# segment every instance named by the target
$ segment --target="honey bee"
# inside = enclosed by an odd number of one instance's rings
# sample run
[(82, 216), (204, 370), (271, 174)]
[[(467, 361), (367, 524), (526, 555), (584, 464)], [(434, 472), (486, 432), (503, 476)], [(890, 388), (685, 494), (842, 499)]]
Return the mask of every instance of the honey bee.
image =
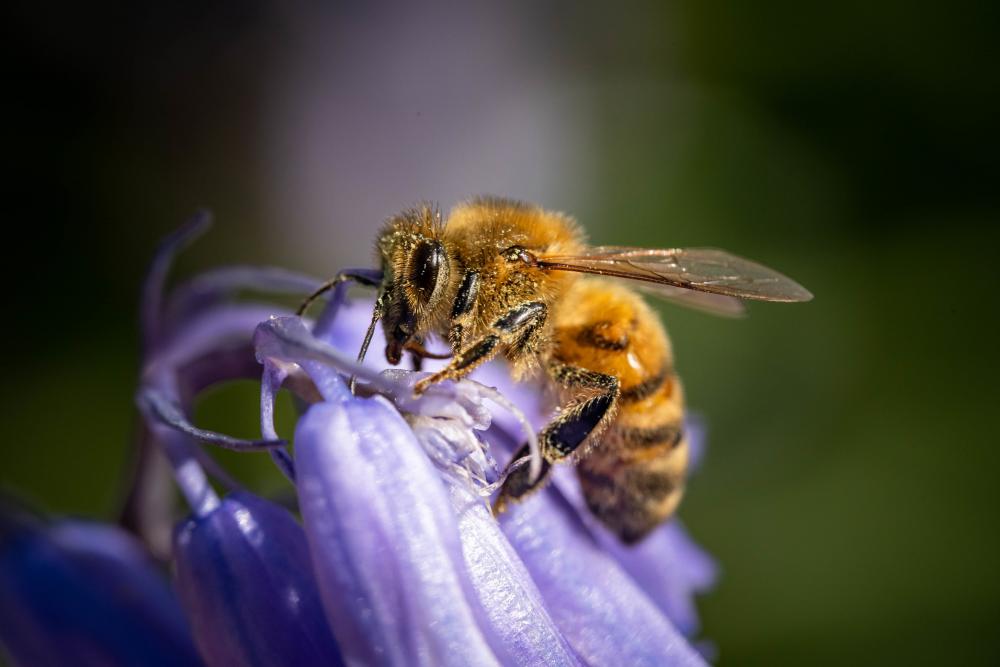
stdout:
[[(743, 299), (785, 302), (808, 301), (813, 295), (789, 278), (758, 264), (715, 249), (650, 249), (586, 245), (581, 228), (568, 216), (523, 203), (499, 198), (478, 198), (454, 207), (446, 221), (428, 204), (391, 217), (377, 238), (377, 257), (382, 271), (342, 271), (303, 303), (300, 313), (321, 293), (348, 279), (379, 288), (373, 316), (359, 359), (363, 357), (379, 320), (386, 334), (385, 358), (395, 366), (408, 349), (418, 358), (431, 355), (422, 346), (429, 335), (439, 336), (450, 344), (449, 364), (416, 384), (417, 393), (442, 380), (462, 378), (482, 364), (503, 353), (516, 380), (539, 376), (553, 390), (560, 406), (555, 418), (537, 435), (543, 459), (542, 474), (532, 479), (526, 466), (510, 469), (493, 506), (496, 513), (541, 487), (555, 462), (573, 461), (590, 511), (625, 543), (636, 543), (673, 514), (683, 494), (689, 453), (684, 427), (684, 400), (668, 336), (657, 315), (623, 279), (662, 298), (723, 315), (739, 314)], [(524, 444), (512, 462), (528, 454)]]

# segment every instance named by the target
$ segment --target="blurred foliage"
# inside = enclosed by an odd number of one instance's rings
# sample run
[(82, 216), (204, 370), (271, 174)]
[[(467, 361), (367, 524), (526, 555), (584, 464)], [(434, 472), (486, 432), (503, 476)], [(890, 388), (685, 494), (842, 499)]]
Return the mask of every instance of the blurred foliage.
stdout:
[[(692, 532), (722, 563), (721, 585), (701, 603), (706, 633), (720, 648), (720, 664), (994, 664), (1000, 647), (990, 631), (998, 612), (996, 438), (988, 418), (996, 399), (995, 304), (1000, 100), (996, 3), (965, 1), (939, 7), (900, 2), (815, 4), (770, 0), (756, 3), (636, 3), (627, 13), (599, 5), (541, 4), (531, 9), (561, 41), (550, 57), (566, 65), (592, 105), (597, 186), (577, 213), (599, 242), (657, 245), (715, 245), (759, 259), (802, 281), (818, 298), (808, 306), (755, 306), (749, 319), (731, 322), (663, 307), (691, 405), (704, 414), (711, 428), (708, 457), (680, 514)], [(102, 15), (68, 7), (60, 19), (27, 7), (12, 9), (19, 77), (6, 129), (18, 176), (9, 219), (24, 240), (9, 241), (7, 294), (18, 324), (17, 354), (8, 358), (2, 408), (10, 440), (0, 451), (2, 485), (52, 511), (113, 515), (135, 418), (131, 401), (137, 368), (135, 296), (155, 239), (204, 202), (219, 213), (220, 227), (182, 260), (181, 273), (225, 261), (274, 261), (260, 235), (259, 151), (253, 143), (264, 93), (260, 78), (280, 63), (287, 36), (267, 3), (125, 7)], [(252, 435), (256, 390), (248, 382), (216, 391), (198, 406), (200, 423)], [(282, 488), (265, 457), (226, 455), (226, 465), (260, 489)]]

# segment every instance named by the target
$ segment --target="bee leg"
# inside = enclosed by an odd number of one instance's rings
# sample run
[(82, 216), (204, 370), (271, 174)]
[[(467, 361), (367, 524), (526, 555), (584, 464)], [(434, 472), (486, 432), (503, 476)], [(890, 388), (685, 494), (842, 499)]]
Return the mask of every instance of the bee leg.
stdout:
[(418, 372), (422, 370), (423, 364), (423, 357), (417, 353), (411, 350), (410, 353), (410, 357), (412, 370)]
[(499, 352), (501, 345), (509, 345), (518, 341), (528, 332), (540, 330), (541, 324), (547, 316), (547, 307), (542, 302), (528, 302), (513, 308), (494, 322), (490, 332), (461, 351), (455, 354), (448, 366), (415, 384), (414, 391), (419, 394), (432, 384), (448, 379), (460, 379), (482, 364), (491, 359)]
[(296, 312), (297, 316), (302, 316), (313, 302), (322, 295), (344, 282), (353, 281), (361, 285), (371, 287), (379, 287), (384, 276), (380, 270), (363, 269), (349, 269), (341, 271), (334, 277), (324, 283), (311, 294), (303, 300)]
[[(545, 427), (539, 435), (539, 442), (543, 459), (542, 474), (535, 480), (531, 481), (529, 467), (523, 466), (510, 472), (502, 487), (493, 507), (494, 515), (504, 511), (510, 502), (519, 501), (544, 485), (552, 464), (577, 454), (581, 445), (610, 419), (616, 408), (620, 392), (618, 379), (613, 376), (554, 362), (548, 369), (553, 379), (567, 387), (596, 391), (597, 395), (572, 405), (562, 411), (557, 418)], [(512, 463), (529, 454), (525, 443), (511, 459)]]

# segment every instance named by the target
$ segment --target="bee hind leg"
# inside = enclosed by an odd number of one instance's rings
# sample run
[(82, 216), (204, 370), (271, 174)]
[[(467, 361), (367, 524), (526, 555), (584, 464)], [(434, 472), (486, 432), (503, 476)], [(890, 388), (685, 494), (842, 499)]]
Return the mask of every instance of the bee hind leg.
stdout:
[[(552, 464), (573, 456), (590, 435), (596, 432), (608, 422), (614, 413), (620, 393), (619, 382), (616, 377), (559, 363), (550, 365), (549, 371), (554, 380), (569, 388), (577, 388), (598, 392), (595, 396), (571, 405), (560, 413), (558, 417), (545, 427), (539, 435), (539, 442), (543, 458), (542, 473), (532, 481), (528, 465), (510, 471), (493, 506), (494, 515), (501, 514), (511, 502), (520, 501), (544, 485), (547, 480)], [(512, 464), (530, 453), (526, 443), (513, 455)]]

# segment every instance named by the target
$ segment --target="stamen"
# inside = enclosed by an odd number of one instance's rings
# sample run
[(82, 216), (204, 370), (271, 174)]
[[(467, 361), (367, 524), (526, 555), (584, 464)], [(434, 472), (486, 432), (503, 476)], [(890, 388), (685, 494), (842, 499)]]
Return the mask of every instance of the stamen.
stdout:
[[(508, 410), (519, 422), (526, 437), (529, 448), (529, 463), (530, 483), (534, 485), (541, 473), (543, 463), (539, 445), (536, 434), (528, 419), (521, 410), (495, 388), (484, 385), (470, 380), (481, 387), (485, 397), (500, 406)], [(513, 471), (509, 469), (504, 477)]]
[[(469, 411), (478, 403), (478, 399), (486, 399), (506, 410), (518, 421), (521, 426), (529, 447), (531, 463), (531, 481), (535, 482), (541, 473), (542, 463), (540, 448), (536, 434), (529, 421), (522, 411), (494, 387), (488, 386), (471, 379), (464, 379), (453, 385), (454, 390), (447, 395), (453, 403), (457, 398), (462, 410)], [(417, 380), (430, 376), (430, 373), (419, 373), (396, 369), (388, 369), (381, 374), (393, 380), (406, 390), (410, 390)], [(398, 407), (413, 411), (419, 408), (413, 407), (412, 391), (406, 391), (400, 395), (397, 390), (392, 396)], [(433, 394), (431, 390), (442, 391), (446, 390), (448, 386), (432, 385), (424, 395)], [(485, 423), (483, 428), (487, 428), (492, 417), (485, 411), (481, 418)], [(470, 400), (463, 402), (459, 399), (468, 391)], [(419, 403), (424, 397), (415, 400)]]
[(459, 480), (471, 487), (481, 488), (495, 479), (499, 472), (486, 444), (479, 439), (474, 432), (457, 420), (448, 418), (438, 418), (412, 414), (405, 417), (424, 451), (434, 464), (453, 479)]

